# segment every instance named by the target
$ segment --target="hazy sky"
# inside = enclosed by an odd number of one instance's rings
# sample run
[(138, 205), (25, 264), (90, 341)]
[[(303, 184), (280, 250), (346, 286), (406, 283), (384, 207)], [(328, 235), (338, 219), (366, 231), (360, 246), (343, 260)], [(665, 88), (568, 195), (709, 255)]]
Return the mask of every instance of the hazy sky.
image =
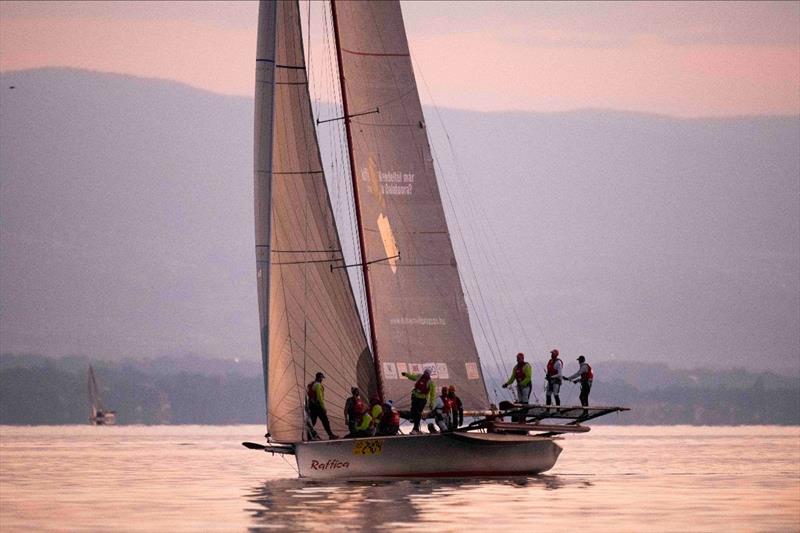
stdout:
[[(591, 107), (652, 112), (681, 116), (721, 116), (751, 114), (800, 114), (800, 2), (592, 2), (588, 3), (512, 2), (403, 2), (403, 10), (416, 67), (438, 105), (477, 110), (512, 110), (559, 111)], [(65, 66), (168, 79), (226, 94), (251, 95), (253, 91), (257, 2), (0, 2), (0, 71), (50, 66)], [(322, 4), (311, 5), (312, 22), (321, 20)], [(313, 31), (312, 44), (322, 42), (322, 31)]]

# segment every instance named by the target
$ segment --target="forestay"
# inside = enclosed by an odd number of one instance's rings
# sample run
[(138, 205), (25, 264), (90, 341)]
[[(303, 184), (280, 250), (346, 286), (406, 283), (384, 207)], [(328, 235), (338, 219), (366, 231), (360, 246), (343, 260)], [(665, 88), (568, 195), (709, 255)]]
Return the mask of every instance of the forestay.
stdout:
[(267, 400), (268, 430), (277, 442), (303, 441), (304, 407), (306, 386), (319, 370), (325, 374), (325, 397), (334, 433), (346, 433), (342, 411), (351, 386), (359, 385), (367, 394), (375, 390), (374, 368), (346, 270), (330, 266), (343, 266), (343, 257), (321, 164), (311, 111), (297, 2), (262, 1), (260, 5), (256, 76), (255, 125), (255, 201), (257, 266), (260, 320)]
[(335, 17), (352, 141), (353, 167), (361, 213), (365, 261), (372, 262), (368, 271), (376, 352), (381, 364), (385, 396), (407, 408), (412, 383), (399, 375), (404, 371), (421, 372), (424, 367), (431, 367), (437, 385), (455, 384), (466, 409), (487, 408), (488, 400), (434, 170), (426, 129), (413, 71), (399, 2), (334, 2)]

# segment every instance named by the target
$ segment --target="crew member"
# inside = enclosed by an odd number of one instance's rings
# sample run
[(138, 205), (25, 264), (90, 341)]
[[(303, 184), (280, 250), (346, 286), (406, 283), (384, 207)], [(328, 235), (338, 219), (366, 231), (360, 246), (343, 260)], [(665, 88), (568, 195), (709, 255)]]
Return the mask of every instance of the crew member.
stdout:
[(370, 410), (370, 414), (373, 420), (373, 423), (376, 428), (380, 426), (381, 421), (383, 413), (383, 408), (380, 399), (377, 395), (373, 395), (370, 401), (371, 408)]
[(387, 400), (383, 406), (383, 414), (378, 429), (378, 435), (387, 436), (391, 436), (395, 435), (399, 432), (400, 422), (400, 415), (398, 411), (394, 409), (392, 400)]
[(351, 396), (346, 399), (344, 410), (344, 418), (350, 434), (355, 431), (356, 412), (355, 414), (355, 403), (358, 401), (362, 401), (360, 394), (360, 390), (356, 387), (351, 387)]
[(331, 440), (340, 438), (332, 432), (326, 411), (324, 395), (324, 388), (322, 381), (325, 377), (322, 372), (317, 372), (314, 381), (308, 384), (307, 388), (308, 402), (308, 408), (310, 419), (310, 427), (314, 427), (318, 418), (321, 420), (324, 429)]
[(551, 357), (547, 364), (546, 371), (546, 380), (547, 384), (546, 393), (546, 405), (551, 405), (551, 395), (554, 397), (556, 406), (560, 406), (560, 398), (559, 393), (562, 382), (562, 375), (563, 363), (559, 357), (559, 352), (557, 349), (553, 349), (550, 353)]
[(524, 353), (518, 353), (516, 357), (517, 362), (508, 381), (501, 387), (506, 388), (516, 380), (518, 396), (518, 403), (527, 404), (530, 396), (532, 379), (531, 380), (532, 371), (531, 364), (524, 362)]
[[(576, 384), (580, 380), (581, 389), (579, 397), (582, 406), (587, 407), (589, 406), (588, 400), (593, 380), (593, 372), (591, 366), (586, 362), (586, 358), (581, 355), (577, 359), (580, 365), (579, 369), (574, 375), (564, 378)], [(584, 416), (589, 412), (584, 410)]]
[(448, 389), (448, 396), (451, 400), (453, 409), (452, 413), (454, 426), (456, 428), (460, 427), (463, 423), (463, 416), (464, 411), (462, 402), (456, 394), (454, 385), (450, 385)]
[(446, 386), (441, 389), (441, 395), (437, 397), (434, 403), (433, 413), (435, 422), (441, 432), (450, 430), (452, 423), (451, 412), (452, 412), (450, 399), (448, 395), (448, 389)]
[(435, 385), (431, 377), (431, 370), (426, 367), (421, 375), (405, 372), (401, 374), (416, 383), (411, 393), (411, 416), (413, 424), (413, 428), (411, 432), (413, 435), (421, 433), (419, 428), (423, 410), (427, 404), (429, 409), (432, 409), (435, 396)]
[(354, 409), (356, 414), (356, 419), (354, 431), (346, 436), (350, 438), (368, 437), (373, 436), (375, 432), (375, 428), (373, 420), (369, 412), (370, 410), (368, 405), (360, 400), (355, 403)]

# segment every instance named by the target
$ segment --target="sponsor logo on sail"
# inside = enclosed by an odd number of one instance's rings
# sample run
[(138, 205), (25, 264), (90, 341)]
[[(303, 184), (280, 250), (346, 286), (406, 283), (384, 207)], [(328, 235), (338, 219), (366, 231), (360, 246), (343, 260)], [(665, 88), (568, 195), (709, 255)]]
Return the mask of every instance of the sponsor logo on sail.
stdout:
[(393, 232), (388, 219), (383, 213), (380, 213), (377, 220), (377, 223), (384, 248), (389, 264), (393, 274), (396, 274), (397, 270), (398, 250)]
[(415, 174), (411, 172), (405, 172), (394, 170), (385, 171), (378, 169), (377, 165), (371, 157), (367, 160), (367, 165), (361, 168), (361, 172), (362, 180), (368, 182), (370, 192), (383, 204), (382, 196), (411, 196), (413, 193), (413, 187), (415, 180)]

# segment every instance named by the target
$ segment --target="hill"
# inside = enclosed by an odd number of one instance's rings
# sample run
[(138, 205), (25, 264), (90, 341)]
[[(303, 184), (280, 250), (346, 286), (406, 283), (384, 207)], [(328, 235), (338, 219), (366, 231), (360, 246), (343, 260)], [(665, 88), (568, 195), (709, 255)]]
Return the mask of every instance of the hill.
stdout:
[[(518, 350), (543, 354), (554, 345), (570, 357), (584, 352), (593, 360), (634, 360), (683, 367), (737, 367), (796, 375), (800, 370), (800, 125), (799, 117), (742, 117), (726, 119), (685, 119), (597, 110), (562, 113), (491, 113), (425, 109), (465, 285), (475, 294), (480, 286), (487, 304), (473, 309), (473, 323), (491, 324), (494, 333), (478, 338), (485, 368), (500, 375)], [(252, 99), (216, 95), (171, 82), (67, 69), (2, 72), (0, 106), (0, 247), (0, 348), (7, 353), (81, 354), (117, 359), (184, 355), (257, 361), (259, 354), (252, 225)]]

